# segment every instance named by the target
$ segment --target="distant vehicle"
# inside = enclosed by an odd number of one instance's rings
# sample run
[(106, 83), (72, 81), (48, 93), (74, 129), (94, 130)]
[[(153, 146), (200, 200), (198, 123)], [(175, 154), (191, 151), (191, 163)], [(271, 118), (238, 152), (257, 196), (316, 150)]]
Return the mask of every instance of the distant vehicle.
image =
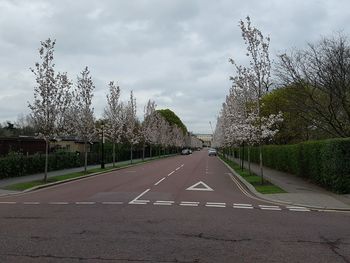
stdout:
[(190, 150), (188, 149), (184, 149), (181, 151), (181, 155), (189, 155), (190, 154)]
[(208, 155), (211, 156), (217, 156), (217, 151), (214, 149), (209, 149), (208, 151)]
[(190, 148), (189, 150), (189, 154), (192, 154), (192, 150)]

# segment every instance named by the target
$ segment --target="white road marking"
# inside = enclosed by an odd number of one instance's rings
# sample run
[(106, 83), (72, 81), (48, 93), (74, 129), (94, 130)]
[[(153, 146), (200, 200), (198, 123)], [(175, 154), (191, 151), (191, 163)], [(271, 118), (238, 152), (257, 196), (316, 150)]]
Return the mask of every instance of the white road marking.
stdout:
[[(186, 190), (195, 191), (214, 191), (214, 190), (202, 181), (199, 181), (199, 182), (187, 188)], [(198, 186), (201, 185), (201, 186), (199, 189)]]
[(41, 203), (39, 202), (23, 202), (23, 204), (28, 205), (37, 205)]
[(120, 205), (118, 204), (123, 204), (123, 202), (102, 202), (102, 204), (109, 205), (118, 205), (116, 204)]
[(260, 209), (263, 210), (267, 210), (278, 211), (282, 210), (279, 206), (269, 205), (259, 205)]
[(66, 205), (70, 203), (66, 202), (49, 202), (49, 204), (58, 205)]
[(155, 186), (162, 182), (162, 181), (166, 179), (166, 177), (163, 177), (163, 178), (158, 181), (158, 182), (154, 184)]
[[(144, 205), (148, 204), (149, 201), (150, 200), (144, 200), (146, 201), (141, 200), (143, 201), (139, 200), (137, 201), (129, 202), (129, 204)], [(144, 202), (147, 201), (148, 201), (148, 202)]]
[(168, 176), (172, 175), (175, 171), (173, 171), (166, 176)]
[(286, 208), (290, 211), (306, 212), (312, 211), (311, 210), (305, 207), (293, 206), (287, 206)]
[(199, 202), (193, 202), (183, 201), (178, 205), (183, 206), (198, 206), (199, 204)]
[(0, 202), (0, 204), (16, 204), (18, 202)]
[(226, 203), (221, 203), (211, 202), (207, 202), (205, 206), (208, 207), (226, 207)]
[(250, 204), (235, 203), (233, 204), (233, 208), (249, 209), (253, 209), (254, 207)]
[(149, 191), (151, 190), (149, 189), (148, 189), (146, 190), (139, 195), (135, 198), (129, 202), (130, 203), (128, 204), (133, 203), (137, 201), (142, 201), (137, 199), (139, 198), (145, 194)]
[(75, 202), (75, 204), (80, 205), (92, 205), (96, 203), (94, 202), (88, 202), (82, 201), (84, 202)]
[(182, 167), (178, 167), (174, 170), (176, 171), (180, 169)]
[(169, 205), (167, 206), (174, 204), (174, 201), (157, 201), (152, 204), (154, 205)]

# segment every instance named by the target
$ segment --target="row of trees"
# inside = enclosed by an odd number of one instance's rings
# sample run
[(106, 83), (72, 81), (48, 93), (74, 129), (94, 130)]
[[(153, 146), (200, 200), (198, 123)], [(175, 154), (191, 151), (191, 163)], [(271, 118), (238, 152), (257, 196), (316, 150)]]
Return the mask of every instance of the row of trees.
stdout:
[[(261, 150), (262, 143), (288, 144), (311, 140), (324, 139), (350, 136), (350, 44), (346, 37), (341, 34), (323, 39), (302, 49), (278, 55), (275, 65), (275, 77), (274, 85), (271, 84), (271, 65), (269, 55), (269, 47), (270, 39), (263, 36), (259, 30), (251, 25), (250, 17), (247, 17), (246, 21), (240, 21), (242, 36), (247, 46), (247, 55), (250, 59), (247, 67), (240, 66), (234, 60), (230, 60), (234, 67), (235, 74), (231, 79), (233, 84), (219, 115), (214, 136), (214, 146), (219, 147), (226, 147), (248, 145), (248, 162), (250, 157), (249, 150), (251, 145), (259, 145)], [(260, 149), (260, 163), (262, 176), (262, 155)]]
[(95, 87), (89, 70), (86, 66), (77, 78), (76, 86), (68, 77), (66, 73), (55, 73), (54, 56), (55, 41), (48, 39), (41, 42), (39, 53), (41, 62), (36, 64), (31, 70), (35, 76), (37, 84), (34, 89), (34, 101), (28, 105), (31, 110), (30, 116), (34, 129), (38, 136), (44, 139), (46, 143), (45, 157), (46, 155), (44, 181), (47, 180), (49, 141), (56, 137), (64, 135), (74, 135), (85, 142), (85, 172), (87, 168), (87, 145), (99, 135), (106, 136), (113, 144), (113, 165), (115, 165), (116, 145), (121, 142), (128, 143), (130, 147), (130, 158), (132, 163), (133, 147), (137, 144), (142, 144), (144, 150), (146, 144), (164, 147), (183, 147), (185, 143), (185, 134), (181, 128), (176, 125), (171, 125), (156, 109), (156, 105), (154, 101), (149, 100), (144, 111), (144, 119), (142, 123), (136, 116), (136, 100), (131, 90), (130, 98), (127, 103), (120, 101), (120, 89), (112, 80), (109, 84), (109, 92), (107, 96), (107, 105), (104, 112), (104, 118), (100, 121), (96, 121), (92, 104), (93, 92)]
[(213, 137), (213, 145), (216, 147), (228, 147), (248, 145), (248, 160), (250, 155), (249, 150), (251, 145), (260, 145), (260, 174), (263, 183), (262, 155), (261, 146), (264, 141), (273, 137), (278, 131), (276, 124), (283, 120), (281, 112), (264, 116), (262, 114), (262, 97), (267, 94), (271, 85), (270, 80), (270, 75), (271, 65), (269, 55), (269, 48), (270, 38), (265, 36), (256, 28), (251, 25), (251, 21), (248, 16), (245, 22), (241, 20), (239, 25), (242, 32), (242, 36), (247, 46), (247, 52), (246, 54), (249, 58), (249, 66), (245, 67), (237, 64), (235, 60), (231, 59), (230, 60), (234, 67), (235, 71), (235, 75), (231, 77), (232, 85), (220, 112)]

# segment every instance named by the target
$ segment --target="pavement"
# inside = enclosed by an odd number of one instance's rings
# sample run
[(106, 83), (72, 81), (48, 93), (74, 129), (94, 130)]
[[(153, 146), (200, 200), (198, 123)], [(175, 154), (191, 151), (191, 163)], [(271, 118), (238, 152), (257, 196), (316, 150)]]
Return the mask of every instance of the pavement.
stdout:
[[(283, 202), (297, 205), (318, 208), (336, 210), (350, 210), (350, 194), (344, 195), (336, 194), (308, 181), (295, 175), (275, 170), (264, 166), (263, 169), (264, 177), (272, 183), (278, 186), (288, 193), (274, 194), (265, 194), (263, 195), (256, 192), (253, 194), (255, 194), (262, 198), (279, 202)], [(251, 163), (251, 168), (252, 172), (258, 175), (260, 172), (259, 164)], [(239, 163), (239, 159), (231, 158), (234, 162)], [(245, 168), (248, 168), (248, 162), (244, 163)]]
[[(264, 167), (264, 177), (287, 192), (288, 193), (274, 194), (261, 194), (255, 191), (253, 187), (248, 187), (251, 192), (260, 198), (270, 201), (314, 208), (320, 208), (324, 210), (330, 209), (331, 210), (350, 210), (350, 194), (346, 195), (342, 195), (336, 194), (294, 175)], [(7, 186), (13, 184), (41, 179), (45, 175), (42, 173), (26, 176), (10, 178), (0, 180), (0, 196), (5, 196), (9, 194), (17, 193), (19, 192), (2, 189)], [(82, 171), (83, 167), (74, 168), (49, 172), (48, 177), (67, 174)], [(258, 164), (251, 163), (251, 169), (254, 173), (259, 174), (260, 169)], [(89, 165), (88, 169), (98, 168), (101, 165)], [(118, 162), (117, 165), (126, 164), (131, 161), (125, 161), (123, 162)], [(235, 162), (239, 163), (238, 159), (230, 158)], [(245, 161), (245, 167), (248, 168), (248, 163)], [(136, 163), (142, 159), (138, 159), (133, 161)], [(113, 165), (111, 164), (106, 164), (106, 167)], [(245, 183), (244, 179), (240, 178)]]

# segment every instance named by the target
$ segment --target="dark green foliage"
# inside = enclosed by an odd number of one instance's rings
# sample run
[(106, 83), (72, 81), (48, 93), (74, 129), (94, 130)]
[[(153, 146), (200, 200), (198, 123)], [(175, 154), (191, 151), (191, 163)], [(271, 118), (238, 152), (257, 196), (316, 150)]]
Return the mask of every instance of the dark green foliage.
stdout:
[[(350, 193), (350, 138), (344, 139), (333, 139), (317, 141), (313, 141), (290, 145), (268, 145), (263, 147), (263, 161), (265, 166), (278, 170), (294, 174), (312, 181), (333, 191), (339, 193)], [(259, 149), (256, 147), (252, 147), (251, 152), (251, 161), (257, 163), (259, 162)], [(247, 161), (247, 156), (245, 153), (245, 158)]]
[(162, 109), (156, 111), (161, 114), (168, 122), (170, 125), (174, 125), (174, 124), (178, 126), (183, 132), (185, 134), (187, 133), (187, 129), (185, 125), (183, 124), (181, 120), (174, 112), (169, 109)]

